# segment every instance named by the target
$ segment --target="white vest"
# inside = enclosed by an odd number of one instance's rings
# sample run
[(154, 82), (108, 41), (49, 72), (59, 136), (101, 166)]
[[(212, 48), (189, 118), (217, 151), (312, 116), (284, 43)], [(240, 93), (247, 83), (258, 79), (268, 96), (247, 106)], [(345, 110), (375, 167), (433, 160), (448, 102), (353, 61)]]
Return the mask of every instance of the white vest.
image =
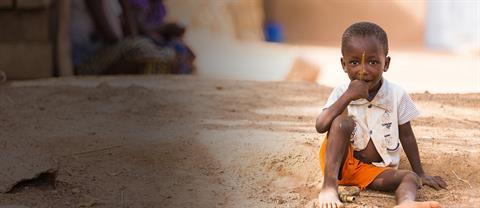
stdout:
[[(347, 108), (349, 116), (352, 116), (356, 124), (354, 131), (354, 137), (350, 140), (355, 151), (359, 151), (365, 149), (370, 139), (371, 139), (377, 151), (384, 161), (377, 163), (371, 163), (380, 167), (392, 167), (397, 168), (399, 164), (401, 144), (400, 143), (398, 126), (407, 123), (419, 115), (419, 111), (415, 106), (408, 94), (400, 87), (383, 79), (382, 85), (377, 94), (371, 102), (365, 99), (360, 99), (350, 102)], [(324, 108), (331, 106), (348, 88), (348, 84), (344, 84), (334, 89), (327, 102)]]

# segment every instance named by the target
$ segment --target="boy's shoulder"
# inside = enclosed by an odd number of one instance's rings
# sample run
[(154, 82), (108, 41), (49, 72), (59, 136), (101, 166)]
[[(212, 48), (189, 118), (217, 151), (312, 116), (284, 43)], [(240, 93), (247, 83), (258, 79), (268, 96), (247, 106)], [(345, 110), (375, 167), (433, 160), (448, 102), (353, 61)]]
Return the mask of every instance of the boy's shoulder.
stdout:
[(384, 78), (383, 80), (383, 84), (386, 89), (385, 89), (387, 93), (392, 95), (396, 97), (401, 97), (408, 93), (404, 90), (404, 88), (397, 84), (389, 81)]

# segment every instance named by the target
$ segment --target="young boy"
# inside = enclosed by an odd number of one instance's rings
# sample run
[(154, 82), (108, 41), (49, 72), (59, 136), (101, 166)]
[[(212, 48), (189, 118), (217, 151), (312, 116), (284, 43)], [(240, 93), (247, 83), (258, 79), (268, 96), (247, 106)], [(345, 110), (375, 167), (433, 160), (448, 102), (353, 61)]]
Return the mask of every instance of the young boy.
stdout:
[[(344, 71), (351, 80), (349, 84), (335, 88), (328, 99), (326, 105), (316, 121), (316, 128), (319, 133), (328, 132), (320, 151), (320, 161), (324, 176), (323, 186), (319, 195), (319, 207), (343, 207), (338, 195), (338, 185), (350, 185), (357, 186), (361, 189), (369, 188), (382, 191), (395, 191), (398, 207), (440, 207), (439, 203), (434, 201), (420, 202), (415, 201), (417, 191), (424, 183), (436, 189), (445, 188), (447, 185), (440, 176), (431, 176), (425, 173), (422, 167), (415, 137), (411, 127), (410, 121), (420, 114), (408, 94), (401, 88), (383, 78), (382, 73), (387, 71), (391, 58), (387, 56), (388, 52), (388, 43), (387, 36), (384, 30), (376, 24), (367, 22), (358, 22), (347, 28), (342, 37), (341, 51), (343, 56), (340, 60)], [(400, 159), (400, 150), (402, 146), (404, 149), (413, 171), (397, 169)]]

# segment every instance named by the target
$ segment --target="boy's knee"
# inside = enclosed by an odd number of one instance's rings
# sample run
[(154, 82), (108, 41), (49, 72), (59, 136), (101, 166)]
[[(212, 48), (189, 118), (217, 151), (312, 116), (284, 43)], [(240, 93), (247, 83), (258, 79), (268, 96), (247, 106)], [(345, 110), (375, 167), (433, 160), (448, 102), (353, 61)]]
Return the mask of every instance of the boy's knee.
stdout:
[(404, 180), (412, 181), (412, 182), (416, 184), (417, 188), (420, 188), (422, 186), (420, 177), (415, 173), (411, 171), (408, 171), (405, 175), (403, 179)]
[(353, 131), (355, 126), (355, 122), (354, 121), (351, 117), (342, 115), (338, 116), (333, 120), (333, 121), (330, 128), (330, 131), (339, 131), (347, 135), (351, 135), (351, 134)]

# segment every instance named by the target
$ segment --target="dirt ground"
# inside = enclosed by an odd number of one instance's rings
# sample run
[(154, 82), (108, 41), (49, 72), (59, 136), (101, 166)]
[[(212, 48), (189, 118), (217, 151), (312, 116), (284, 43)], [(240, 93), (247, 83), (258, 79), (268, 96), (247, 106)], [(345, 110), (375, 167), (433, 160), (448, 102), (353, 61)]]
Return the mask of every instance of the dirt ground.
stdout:
[[(19, 168), (34, 171), (40, 168), (34, 164), (52, 164), (57, 171), (55, 176), (19, 184), (7, 193), (0, 194), (0, 205), (24, 205), (30, 207), (275, 207), (303, 207), (317, 196), (322, 180), (317, 157), (323, 135), (315, 133), (314, 122), (331, 89), (314, 84), (281, 82), (266, 82), (214, 80), (191, 76), (131, 76), (127, 77), (91, 77), (12, 82), (0, 86), (0, 141), (2, 162), (0, 167), (4, 178), (16, 178), (5, 173)], [(480, 162), (480, 94), (412, 94), (423, 114), (413, 122), (423, 164), (427, 172), (442, 176), (449, 185), (447, 190), (436, 191), (428, 187), (421, 188), (418, 200), (438, 200), (445, 207), (475, 207), (480, 205)], [(392, 207), (394, 203), (393, 193), (364, 191), (355, 203), (349, 203), (346, 207)], [(401, 168), (409, 168), (408, 162), (403, 155)]]

